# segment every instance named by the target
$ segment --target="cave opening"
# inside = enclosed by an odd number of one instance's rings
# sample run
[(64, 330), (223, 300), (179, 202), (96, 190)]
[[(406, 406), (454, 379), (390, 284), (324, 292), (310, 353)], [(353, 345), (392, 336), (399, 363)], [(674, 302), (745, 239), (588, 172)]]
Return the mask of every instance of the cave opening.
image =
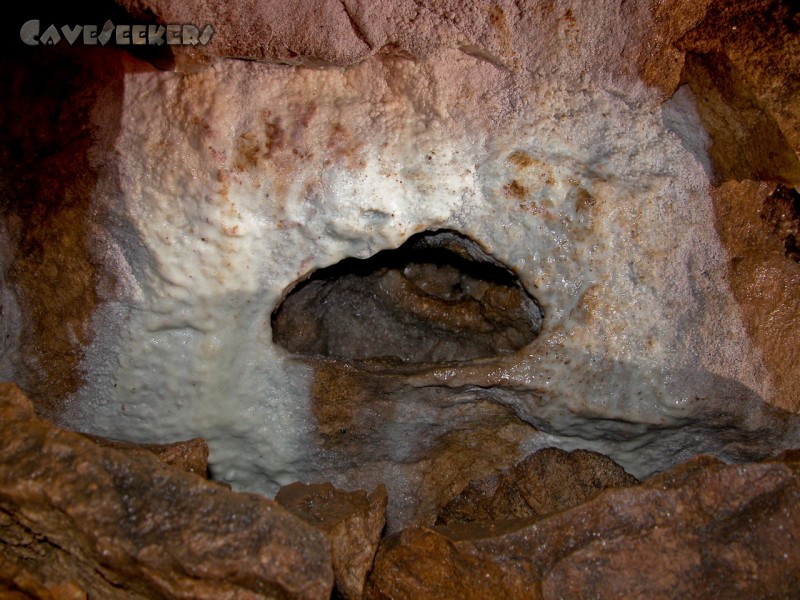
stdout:
[(532, 342), (541, 330), (544, 313), (536, 298), (526, 289), (514, 271), (484, 251), (479, 244), (465, 235), (450, 229), (417, 233), (396, 249), (384, 250), (366, 259), (349, 258), (311, 273), (288, 290), (271, 315), (274, 342), (293, 353), (347, 360), (387, 359), (409, 363), (434, 363), (461, 362), (515, 352)]

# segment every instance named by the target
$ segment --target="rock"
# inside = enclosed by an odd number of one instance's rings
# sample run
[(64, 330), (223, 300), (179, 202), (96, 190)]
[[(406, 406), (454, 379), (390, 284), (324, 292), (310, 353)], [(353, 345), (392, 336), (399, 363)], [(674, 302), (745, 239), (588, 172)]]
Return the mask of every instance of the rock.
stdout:
[(669, 1), (656, 4), (612, 2), (594, 5), (573, 1), (560, 4), (544, 1), (522, 5), (496, 0), (467, 0), (441, 3), (409, 0), (387, 0), (365, 3), (348, 0), (324, 0), (312, 6), (300, 1), (263, 0), (246, 6), (209, 0), (197, 0), (189, 4), (172, 0), (117, 0), (117, 4), (144, 22), (212, 24), (216, 32), (208, 46), (172, 47), (176, 68), (187, 71), (197, 70), (220, 58), (236, 58), (318, 68), (350, 66), (374, 57), (424, 61), (450, 49), (495, 68), (534, 77), (557, 76), (586, 77), (586, 71), (604, 71), (622, 79), (634, 79), (640, 70), (647, 80), (678, 81), (681, 54), (671, 44), (704, 15), (705, 2)]
[(796, 108), (796, 99), (800, 93), (800, 17), (792, 0), (749, 0), (735, 3), (720, 1), (711, 2), (704, 19), (678, 42), (677, 47), (687, 54), (683, 79), (690, 85), (698, 103), (698, 109), (713, 142), (709, 151), (719, 177), (724, 181), (733, 179), (776, 180), (795, 186), (800, 185), (800, 117)]
[[(800, 349), (794, 341), (800, 334), (800, 265), (793, 259), (791, 238), (795, 221), (791, 216), (793, 209), (786, 200), (780, 201), (778, 197), (791, 196), (787, 189), (774, 184), (746, 181), (742, 182), (726, 182), (713, 190), (712, 195), (720, 237), (727, 251), (728, 277), (731, 288), (741, 307), (741, 314), (750, 337), (759, 351), (774, 389), (775, 404), (792, 412), (800, 412), (800, 381), (797, 376), (800, 359)], [(782, 209), (774, 210), (776, 201), (784, 205)], [(779, 219), (775, 212), (787, 215)]]
[[(465, 399), (441, 389), (407, 391), (407, 375), (396, 365), (383, 365), (372, 371), (335, 361), (320, 361), (315, 368), (311, 391), (312, 407), (318, 426), (317, 444), (328, 450), (318, 463), (334, 476), (339, 487), (376, 486), (385, 481), (391, 492), (386, 516), (388, 530), (395, 531), (410, 524), (433, 525), (440, 507), (461, 490), (472, 480), (484, 477), (521, 459), (525, 441), (540, 434), (534, 428), (517, 417), (512, 410), (481, 394)], [(396, 433), (398, 427), (405, 431), (410, 443)], [(369, 448), (368, 456), (364, 456), (364, 448)]]
[(427, 589), (436, 590), (437, 597), (592, 598), (604, 597), (705, 598), (712, 594), (736, 598), (765, 597), (792, 598), (800, 583), (800, 463), (791, 460), (729, 466), (709, 457), (699, 457), (634, 487), (607, 490), (585, 503), (549, 516), (483, 524), (460, 524), (432, 529), (410, 528), (386, 538), (379, 549), (367, 589), (366, 598), (410, 598), (424, 596)]
[(522, 575), (517, 574), (478, 552), (466, 550), (443, 535), (423, 527), (411, 527), (385, 538), (381, 544), (373, 571), (368, 581), (365, 598), (373, 600), (424, 598), (434, 600), (450, 600), (456, 598), (475, 600), (489, 600), (497, 598), (513, 598), (536, 600), (541, 598), (540, 583)]
[[(211, 449), (212, 471), (236, 487), (273, 495), (286, 481), (329, 481), (343, 489), (372, 489), (383, 480), (394, 493), (386, 514), (389, 527), (434, 523), (439, 508), (469, 482), (516, 462), (531, 449), (581, 438), (581, 445), (609, 455), (640, 478), (700, 452), (748, 461), (797, 444), (797, 420), (761, 409), (765, 403), (792, 409), (798, 370), (765, 360), (768, 334), (757, 345), (731, 287), (710, 201), (702, 131), (688, 87), (680, 93), (685, 103), (661, 103), (680, 81), (684, 54), (724, 53), (734, 72), (743, 71), (732, 35), (713, 47), (713, 16), (725, 2), (513, 2), (506, 0), (291, 3), (267, 0), (244, 5), (214, 1), (120, 0), (133, 15), (152, 22), (211, 24), (218, 30), (209, 46), (175, 49), (178, 72), (162, 70), (117, 49), (102, 53), (63, 44), (32, 49), (38, 58), (14, 57), (2, 69), (9, 93), (0, 150), (8, 160), (0, 237), (0, 377), (20, 382), (41, 414), (70, 429), (135, 441), (205, 438)], [(323, 268), (400, 247), (416, 234), (455, 231), (519, 279), (479, 307), (464, 295), (450, 315), (445, 279), (467, 288), (474, 282), (451, 269), (427, 266), (372, 282), (402, 317), (388, 323), (356, 311), (339, 330), (326, 324), (324, 349), (346, 346), (349, 352), (318, 358), (316, 346), (296, 357), (275, 342), (272, 316), (278, 303)], [(791, 144), (790, 112), (767, 109), (763, 93), (736, 80)], [(547, 313), (539, 332), (508, 325), (525, 319), (523, 290), (533, 294)], [(365, 347), (372, 334), (414, 315), (402, 344)], [(761, 83), (793, 83), (761, 66)], [(324, 397), (329, 380), (355, 381)], [(790, 35), (790, 21), (767, 31)], [(408, 283), (433, 291), (433, 302)], [(336, 316), (354, 293), (337, 302)], [(396, 350), (399, 361), (379, 361)]]
[(209, 448), (207, 442), (200, 438), (166, 444), (144, 444), (114, 440), (83, 433), (82, 435), (102, 447), (108, 447), (134, 454), (143, 452), (147, 452), (156, 456), (164, 463), (207, 478)]
[(463, 361), (516, 351), (533, 341), (541, 329), (543, 314), (538, 304), (522, 285), (516, 275), (489, 256), (472, 240), (453, 232), (440, 231), (414, 236), (399, 248), (379, 253), (365, 260), (347, 260), (313, 273), (290, 292), (272, 314), (273, 339), (280, 345), (295, 353), (346, 359), (392, 358), (406, 362), (441, 363)]
[(299, 482), (282, 487), (275, 498), (276, 502), (311, 525), (323, 531), (329, 540), (336, 588), (345, 599), (361, 599), (367, 575), (372, 566), (385, 523), (384, 515), (387, 503), (387, 493), (385, 485), (379, 485), (371, 495), (362, 490), (350, 492), (336, 489), (330, 483), (316, 484), (304, 484)]
[[(115, 134), (113, 123), (118, 122), (122, 89), (124, 53), (111, 49), (99, 54), (90, 48), (60, 48), (26, 53), (24, 62), (18, 56), (2, 63), (0, 78), (9, 89), (2, 113), (3, 126), (0, 158), (9, 176), (2, 180), (4, 224), (0, 246), (4, 255), (0, 288), (4, 317), (14, 324), (6, 327), (0, 343), (0, 359), (10, 360), (13, 345), (18, 345), (13, 377), (29, 394), (41, 414), (56, 419), (62, 412), (65, 399), (82, 385), (84, 372), (79, 367), (86, 347), (94, 337), (92, 316), (102, 298), (114, 289), (119, 276), (98, 258), (93, 234), (103, 218), (92, 200)], [(0, 377), (11, 378), (8, 370)]]
[(272, 501), (255, 495), (234, 493), (194, 475), (166, 466), (150, 452), (128, 452), (97, 445), (78, 434), (61, 430), (34, 415), (32, 405), (13, 384), (1, 384), (0, 389), (0, 522), (0, 580), (7, 588), (47, 597), (43, 590), (58, 597), (173, 598), (264, 597), (329, 598), (333, 577), (325, 536)]
[(437, 525), (526, 518), (545, 515), (577, 506), (609, 488), (629, 487), (638, 484), (637, 480), (609, 458), (594, 452), (583, 450), (568, 452), (555, 448), (546, 448), (531, 455), (510, 469), (479, 481), (472, 481), (459, 495), (448, 502), (440, 511), (436, 521)]

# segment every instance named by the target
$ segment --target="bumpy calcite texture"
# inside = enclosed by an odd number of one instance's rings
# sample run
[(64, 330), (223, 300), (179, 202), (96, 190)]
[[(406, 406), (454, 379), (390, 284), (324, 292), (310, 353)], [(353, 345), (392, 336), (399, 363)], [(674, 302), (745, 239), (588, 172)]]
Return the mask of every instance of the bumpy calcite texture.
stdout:
[[(544, 329), (537, 341), (516, 354), (476, 366), (435, 370), (414, 376), (413, 386), (492, 387), (485, 394), (511, 406), (522, 419), (564, 435), (591, 438), (639, 475), (664, 464), (637, 448), (645, 428), (678, 425), (702, 408), (757, 403), (771, 392), (769, 381), (745, 334), (727, 284), (703, 168), (674, 132), (698, 127), (691, 114), (673, 114), (671, 106), (650, 106), (594, 86), (575, 91), (555, 84), (527, 86), (502, 68), (453, 50), (425, 63), (378, 58), (346, 70), (318, 71), (227, 61), (194, 75), (157, 72), (139, 64), (126, 75), (122, 119), (116, 145), (119, 178), (97, 195), (120, 225), (100, 238), (119, 260), (112, 268), (126, 279), (126, 294), (95, 312), (96, 339), (87, 356), (88, 383), (75, 399), (71, 422), (110, 436), (181, 438), (198, 434), (209, 439), (218, 474), (236, 484), (264, 489), (307, 472), (313, 422), (308, 405), (309, 372), (272, 343), (268, 317), (286, 286), (313, 269), (401, 244), (412, 232), (445, 227), (464, 232), (513, 269), (546, 310)], [(615, 434), (634, 438), (635, 456), (604, 441)]]
[[(329, 479), (344, 487), (370, 487), (385, 480), (401, 505), (417, 486), (421, 464), (432, 457), (431, 439), (472, 427), (471, 411), (497, 418), (490, 430), (505, 431), (505, 464), (546, 443), (604, 451), (638, 477), (702, 450), (733, 459), (754, 457), (797, 442), (797, 420), (772, 406), (792, 407), (749, 338), (728, 283), (727, 258), (715, 227), (705, 135), (690, 90), (683, 88), (664, 104), (664, 89), (676, 85), (682, 64), (670, 43), (702, 18), (703, 6), (650, 9), (649, 3), (538, 4), (522, 9), (499, 3), (473, 2), (434, 7), (420, 4), (333, 5), (289, 15), (266, 3), (248, 12), (155, 4), (153, 12), (169, 22), (217, 20), (216, 56), (238, 56), (302, 65), (339, 65), (321, 69), (221, 59), (193, 73), (160, 71), (129, 57), (122, 62), (117, 114), (98, 126), (107, 145), (92, 196), (90, 246), (102, 272), (115, 274), (92, 313), (92, 339), (78, 368), (85, 381), (61, 411), (62, 422), (97, 434), (140, 441), (168, 441), (201, 435), (209, 441), (212, 474), (242, 488), (270, 492), (296, 479)], [(359, 443), (331, 455), (324, 411), (310, 401), (320, 381), (320, 364), (298, 361), (271, 341), (270, 316), (286, 289), (315, 269), (398, 246), (414, 233), (442, 228), (461, 231), (514, 271), (545, 310), (544, 326), (536, 341), (515, 353), (473, 362), (394, 373), (390, 389), (331, 391), (343, 404), (372, 395), (378, 403), (357, 418)], [(421, 503), (431, 519), (444, 492)], [(176, 59), (185, 68), (201, 57), (179, 52)], [(461, 480), (485, 475), (494, 465), (484, 465)]]

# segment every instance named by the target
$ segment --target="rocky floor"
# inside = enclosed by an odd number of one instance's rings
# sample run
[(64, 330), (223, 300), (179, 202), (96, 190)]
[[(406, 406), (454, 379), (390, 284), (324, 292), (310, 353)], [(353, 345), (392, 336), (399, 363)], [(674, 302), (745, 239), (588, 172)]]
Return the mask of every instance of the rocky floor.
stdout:
[(35, 416), (32, 404), (15, 385), (0, 386), (0, 594), (5, 598), (472, 598), (708, 598), (710, 593), (728, 598), (793, 598), (800, 589), (800, 451), (789, 451), (763, 462), (732, 465), (701, 456), (640, 483), (606, 456), (587, 451), (541, 450), (483, 480), (474, 481), (440, 508), (435, 526), (410, 525), (382, 538), (388, 490), (382, 485), (372, 492), (339, 490), (327, 483), (297, 483), (282, 487), (274, 501), (254, 494), (238, 493), (203, 476), (207, 450), (201, 440), (146, 447), (109, 442), (60, 429)]

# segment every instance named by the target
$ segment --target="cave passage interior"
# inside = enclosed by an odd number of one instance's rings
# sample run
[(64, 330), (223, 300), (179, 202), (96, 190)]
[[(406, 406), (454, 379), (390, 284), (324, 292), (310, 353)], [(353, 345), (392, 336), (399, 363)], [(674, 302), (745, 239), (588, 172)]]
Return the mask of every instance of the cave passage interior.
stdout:
[(296, 354), (351, 360), (386, 359), (411, 363), (461, 362), (517, 351), (532, 342), (541, 330), (544, 313), (536, 299), (527, 291), (514, 272), (484, 251), (479, 244), (463, 234), (448, 229), (417, 233), (399, 247), (382, 251), (366, 259), (347, 258), (334, 265), (317, 270), (295, 284), (272, 314), (273, 339), (277, 344)]

